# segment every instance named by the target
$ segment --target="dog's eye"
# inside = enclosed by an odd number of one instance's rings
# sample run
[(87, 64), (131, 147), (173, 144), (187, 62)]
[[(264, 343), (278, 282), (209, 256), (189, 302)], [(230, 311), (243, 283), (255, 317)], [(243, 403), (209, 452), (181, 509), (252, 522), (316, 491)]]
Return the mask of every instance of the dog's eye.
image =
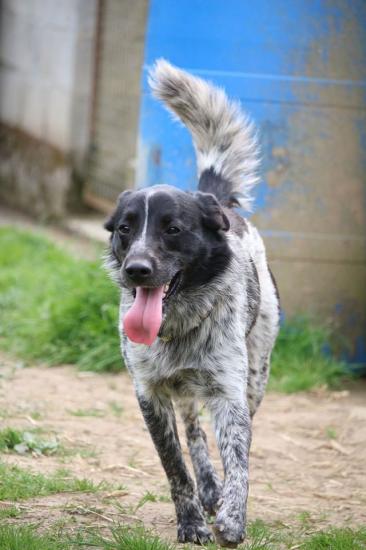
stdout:
[(170, 226), (166, 231), (167, 234), (172, 235), (178, 234), (180, 231), (180, 229), (178, 227), (174, 226)]
[(128, 234), (130, 231), (130, 227), (127, 225), (120, 225), (118, 228), (119, 232), (123, 234)]

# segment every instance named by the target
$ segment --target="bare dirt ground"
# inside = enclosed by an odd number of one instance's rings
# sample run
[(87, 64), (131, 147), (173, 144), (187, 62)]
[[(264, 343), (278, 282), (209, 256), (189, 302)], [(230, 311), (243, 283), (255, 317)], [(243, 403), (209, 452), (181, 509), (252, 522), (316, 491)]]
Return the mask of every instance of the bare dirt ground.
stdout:
[[(101, 375), (79, 372), (73, 367), (48, 368), (44, 367), (18, 368), (15, 361), (0, 355), (0, 408), (3, 426), (25, 429), (39, 428), (56, 434), (64, 448), (70, 451), (63, 456), (2, 455), (2, 460), (45, 473), (64, 466), (74, 475), (98, 482), (104, 480), (114, 485), (121, 484), (125, 487), (116, 491), (112, 489), (93, 494), (71, 493), (33, 499), (21, 503), (22, 516), (14, 522), (50, 524), (58, 521), (67, 525), (97, 525), (101, 528), (113, 520), (125, 523), (140, 521), (147, 527), (153, 527), (162, 537), (174, 540), (176, 535), (173, 504), (168, 500), (169, 489), (162, 469), (139, 412), (130, 379), (126, 373), (118, 375)], [(314, 393), (290, 395), (268, 394), (255, 418), (251, 459), (249, 509), (249, 520), (259, 519), (291, 526), (302, 512), (309, 513), (316, 527), (366, 524), (366, 383), (358, 382), (354, 388), (340, 392), (319, 391)], [(207, 414), (204, 410), (201, 418), (208, 434), (212, 455), (217, 468), (221, 468)], [(157, 502), (148, 502), (138, 508), (138, 504), (147, 491), (157, 496)], [(89, 416), (74, 416), (77, 411), (81, 415), (89, 412)]]

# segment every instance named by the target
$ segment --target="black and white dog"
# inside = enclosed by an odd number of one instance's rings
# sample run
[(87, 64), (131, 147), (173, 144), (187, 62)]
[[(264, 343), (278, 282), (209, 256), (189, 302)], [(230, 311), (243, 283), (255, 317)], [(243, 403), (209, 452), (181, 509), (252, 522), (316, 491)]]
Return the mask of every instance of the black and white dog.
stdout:
[[(249, 191), (256, 182), (257, 148), (251, 125), (235, 103), (229, 101), (223, 91), (159, 59), (150, 73), (150, 85), (153, 92), (191, 131), (196, 151), (199, 177), (198, 192), (190, 193), (165, 185), (121, 193), (114, 213), (104, 227), (112, 233), (107, 265), (123, 289), (120, 309), (123, 356), (134, 381), (139, 405), (169, 481), (177, 516), (179, 541), (204, 543), (213, 539), (206, 524), (204, 511), (216, 515), (215, 532), (217, 541), (224, 546), (235, 546), (244, 539), (248, 490), (248, 458), (251, 439), (251, 418), (262, 400), (269, 372), (270, 357), (279, 327), (279, 302), (274, 280), (267, 264), (263, 242), (256, 229), (233, 210), (233, 206), (250, 207)], [(223, 464), (225, 479), (221, 481), (209, 459), (205, 434), (199, 424), (197, 400), (202, 400), (211, 413), (218, 446)], [(172, 399), (176, 402), (183, 419), (197, 484), (197, 490), (184, 461), (178, 437)]]

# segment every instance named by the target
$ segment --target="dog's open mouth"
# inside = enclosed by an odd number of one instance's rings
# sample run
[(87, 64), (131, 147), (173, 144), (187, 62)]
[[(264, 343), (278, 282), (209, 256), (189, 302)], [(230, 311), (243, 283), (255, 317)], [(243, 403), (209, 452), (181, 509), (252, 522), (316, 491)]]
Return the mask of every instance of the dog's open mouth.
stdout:
[(134, 289), (135, 298), (133, 304), (126, 314), (123, 320), (123, 327), (126, 334), (129, 339), (136, 343), (150, 345), (154, 342), (158, 335), (163, 317), (163, 303), (166, 304), (169, 299), (178, 291), (181, 281), (181, 272), (178, 272), (169, 282), (162, 286), (153, 288), (141, 287)]
[(176, 273), (176, 274), (171, 280), (171, 281), (164, 286), (164, 294), (163, 301), (165, 302), (171, 297), (176, 294), (180, 286), (181, 281), (182, 277), (182, 272), (180, 271)]

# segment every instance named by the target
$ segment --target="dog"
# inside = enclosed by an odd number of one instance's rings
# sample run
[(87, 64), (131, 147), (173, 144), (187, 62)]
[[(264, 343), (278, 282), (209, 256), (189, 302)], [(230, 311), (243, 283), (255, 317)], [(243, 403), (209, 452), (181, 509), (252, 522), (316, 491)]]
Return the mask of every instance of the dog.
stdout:
[[(156, 62), (149, 74), (149, 83), (153, 93), (191, 132), (196, 153), (198, 170), (198, 192), (186, 192), (168, 185), (159, 185), (144, 189), (124, 191), (119, 197), (115, 211), (104, 226), (111, 233), (106, 265), (122, 289), (120, 307), (122, 353), (133, 380), (138, 402), (169, 482), (177, 518), (178, 542), (204, 543), (214, 540), (205, 520), (205, 512), (216, 515), (214, 530), (217, 542), (223, 546), (235, 547), (244, 539), (248, 490), (248, 463), (251, 438), (251, 419), (262, 399), (269, 374), (270, 356), (279, 329), (279, 299), (276, 284), (267, 263), (264, 245), (258, 232), (252, 224), (232, 208), (239, 207), (249, 210), (251, 202), (250, 190), (257, 181), (258, 148), (252, 125), (237, 103), (229, 100), (224, 91), (201, 79), (175, 67), (162, 59)], [(223, 483), (210, 461), (205, 434), (199, 423), (198, 401), (203, 402), (211, 414), (217, 443), (223, 464), (224, 478)], [(196, 486), (184, 462), (177, 431), (173, 400), (182, 416), (196, 481)]]

